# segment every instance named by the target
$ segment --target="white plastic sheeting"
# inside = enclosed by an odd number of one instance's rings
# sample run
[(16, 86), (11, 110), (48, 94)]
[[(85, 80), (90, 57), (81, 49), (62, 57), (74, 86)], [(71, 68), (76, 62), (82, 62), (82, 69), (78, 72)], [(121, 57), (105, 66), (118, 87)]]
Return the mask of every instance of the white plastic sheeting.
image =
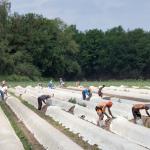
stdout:
[(35, 137), (46, 149), (51, 150), (67, 150), (69, 149), (74, 150), (78, 150), (83, 149), (80, 147), (63, 134), (59, 131), (57, 130), (48, 123), (43, 119), (41, 118), (32, 111), (25, 106), (18, 100), (12, 97), (10, 97), (7, 101), (7, 103), (15, 113), (18, 117), (19, 119), (23, 121), (23, 122), (30, 131), (30, 132), (34, 134)]
[[(101, 101), (103, 100), (98, 97), (98, 95), (96, 98), (95, 94), (91, 99), (90, 101), (83, 101), (81, 98), (81, 93), (78, 93), (78, 91), (67, 90), (65, 89), (61, 90), (55, 89), (56, 90), (52, 90), (52, 91), (55, 95), (53, 99), (58, 99), (64, 101), (65, 101), (71, 98), (72, 97), (76, 98), (76, 101), (79, 103), (84, 103), (88, 106), (86, 107), (89, 108), (93, 111), (95, 110), (95, 106)], [(116, 102), (118, 101), (113, 101), (114, 104), (112, 108), (111, 108), (113, 115), (117, 117), (117, 116), (121, 116), (126, 118), (130, 120), (131, 119), (133, 118), (131, 110), (133, 104), (122, 103)], [(44, 88), (41, 90), (40, 88), (40, 93), (37, 89), (33, 88), (29, 91), (26, 87), (27, 91), (27, 92), (21, 96), (24, 97), (27, 93), (27, 96), (31, 95), (33, 98), (33, 99), (28, 98), (28, 102), (37, 107), (37, 100), (34, 100), (34, 103), (33, 101), (34, 97), (37, 97), (43, 93), (48, 94), (50, 94), (50, 91), (48, 89)], [(53, 103), (56, 103), (58, 104), (54, 104), (54, 105), (58, 105), (62, 107), (64, 104), (64, 109), (66, 106), (65, 102), (63, 102), (56, 100), (56, 102), (54, 101)], [(146, 112), (142, 113), (145, 114), (145, 113)], [(17, 90), (16, 92), (18, 92)], [(69, 105), (68, 106), (69, 108)], [(95, 118), (94, 119), (95, 121)]]
[(141, 150), (145, 150), (145, 148), (133, 143), (107, 131), (105, 131), (105, 130), (93, 125), (92, 124), (80, 119), (79, 118), (61, 110), (61, 109), (55, 106), (50, 106), (47, 111), (46, 114), (52, 117), (57, 121), (58, 121), (64, 125), (65, 127), (71, 129), (69, 130), (75, 133), (79, 133), (79, 136), (82, 136), (84, 140), (93, 145), (93, 144), (97, 144), (99, 148), (101, 148), (104, 150), (134, 150), (132, 149)]
[(6, 117), (0, 107), (0, 150), (12, 150), (10, 149), (17, 150), (24, 150), (23, 146), (19, 139), (15, 133), (8, 120), (7, 117)]
[[(93, 110), (95, 110), (95, 106), (101, 101), (103, 100), (101, 99), (97, 96), (98, 97), (94, 96), (92, 97), (90, 101), (85, 101), (81, 99), (81, 94), (77, 93), (76, 92), (76, 91), (73, 93), (68, 90), (69, 91), (65, 90), (60, 91), (56, 89), (53, 91), (55, 94), (55, 98), (57, 98), (63, 100), (67, 100), (72, 97), (76, 98), (76, 101), (79, 103), (84, 103), (88, 106), (87, 107)], [(131, 111), (132, 105), (121, 103), (115, 101), (113, 106), (111, 109), (113, 114), (115, 115), (113, 116), (122, 116), (128, 119), (131, 119), (132, 117), (132, 113)]]
[(97, 124), (98, 116), (96, 112), (97, 111), (91, 110), (88, 109), (88, 108), (77, 105), (76, 105), (74, 109), (74, 115), (79, 117), (84, 116), (86, 117), (84, 119), (95, 124)]
[[(150, 102), (150, 98), (149, 93), (150, 95), (150, 90), (142, 89), (125, 88), (122, 89), (119, 87), (114, 88), (108, 87), (107, 87), (103, 89), (103, 93), (105, 94), (109, 94), (119, 96), (127, 97), (137, 99), (139, 102), (141, 98), (141, 101)], [(97, 92), (96, 90), (95, 92)]]
[[(62, 107), (60, 108), (66, 111), (68, 111), (71, 107), (75, 106), (74, 111), (74, 115), (79, 116), (77, 117), (81, 117), (83, 115), (85, 116), (85, 120), (86, 120), (95, 124), (96, 124), (97, 119), (98, 117), (95, 111), (93, 110), (89, 110), (88, 108), (81, 106), (80, 106), (77, 104), (73, 104), (69, 102), (65, 101), (57, 100), (56, 98), (52, 98), (52, 104), (53, 106), (57, 106)], [(37, 108), (38, 107), (37, 102), (37, 98), (31, 94), (33, 93), (31, 91), (29, 94), (25, 93), (26, 94), (22, 94), (22, 98), (26, 101), (30, 103), (32, 105)]]
[[(144, 100), (146, 102), (150, 102), (150, 98), (149, 93), (150, 95), (150, 90), (148, 89), (138, 89), (123, 87), (112, 86), (108, 87), (105, 87), (103, 90), (104, 95), (107, 94), (105, 95), (110, 94), (116, 96), (118, 96), (137, 99), (137, 101), (142, 101)], [(76, 87), (69, 87), (72, 89), (83, 90)], [(98, 88), (96, 89), (95, 89), (92, 91), (96, 93), (98, 92)]]
[[(58, 100), (54, 98), (52, 98), (52, 105), (55, 106), (59, 106), (62, 110), (69, 111), (70, 108), (74, 106), (75, 106), (74, 111), (74, 115), (80, 117), (83, 115), (86, 117), (84, 119), (95, 124), (96, 124), (98, 117), (96, 113), (97, 112), (93, 110), (89, 110), (89, 108), (84, 107), (77, 104), (73, 104), (69, 102)], [(32, 105), (37, 108), (38, 107), (37, 104), (37, 98), (33, 96), (29, 95), (32, 93), (28, 94), (26, 94), (26, 93), (22, 95), (22, 98), (26, 101)]]
[(128, 139), (132, 141), (150, 149), (150, 129), (146, 128), (142, 126), (136, 125), (130, 122), (124, 118), (120, 117), (118, 118), (113, 120), (110, 126), (110, 130), (115, 133)]
[[(71, 107), (75, 105), (75, 104), (70, 103), (65, 101), (61, 101), (54, 98), (51, 99), (52, 100), (48, 99), (50, 100), (47, 100), (48, 105), (50, 103), (50, 105), (55, 105), (61, 107), (63, 110), (68, 111)], [(24, 95), (23, 93), (21, 97), (30, 104), (37, 108), (38, 106), (37, 97), (32, 95), (31, 93), (29, 94), (25, 93)], [(50, 101), (52, 102), (48, 102)]]
[[(70, 90), (59, 90), (55, 89), (55, 90), (51, 91), (55, 93), (55, 96), (52, 101), (52, 104), (58, 106), (67, 111), (70, 108), (74, 105), (66, 101), (68, 99), (72, 97), (72, 96), (75, 97), (77, 102), (80, 103), (84, 103), (88, 106), (87, 107), (83, 107), (78, 105), (75, 105), (74, 111), (74, 115), (76, 116), (72, 116), (72, 118), (77, 117), (81, 117), (79, 116), (84, 115), (86, 120), (95, 124), (97, 119), (97, 115), (94, 108), (99, 101), (97, 97), (95, 96), (90, 100), (92, 101), (85, 101), (81, 100), (81, 96), (79, 92), (78, 91), (70, 92), (68, 91)], [(116, 101), (113, 101), (114, 103), (112, 110), (115, 116), (123, 116), (128, 118), (129, 114), (132, 119), (131, 108), (133, 104), (134, 103), (120, 103)], [(122, 130), (124, 126), (125, 130), (128, 128), (128, 125), (131, 124), (132, 128), (130, 127), (134, 133), (134, 127), (136, 127), (137, 133), (141, 134), (146, 136), (145, 132), (144, 134), (141, 133), (142, 131), (140, 127), (134, 124), (129, 122), (126, 120), (128, 122), (125, 122), (119, 126), (119, 124), (117, 127), (116, 123), (118, 119), (115, 119), (111, 127), (112, 132), (116, 133), (116, 134), (120, 135), (122, 134), (118, 132)], [(39, 92), (37, 89), (33, 88), (33, 89), (22, 95), (23, 98), (36, 107), (37, 107), (37, 100), (36, 96), (39, 95)], [(40, 89), (40, 92), (48, 94), (48, 93), (51, 92), (46, 89)], [(127, 138), (133, 142), (136, 142), (136, 138), (133, 138), (132, 140), (132, 134)], [(122, 135), (125, 139), (127, 137), (125, 133), (124, 135), (124, 131)], [(137, 143), (142, 145), (143, 143), (142, 144), (137, 140), (138, 141)], [(48, 112), (46, 112), (47, 114), (49, 113), (49, 109), (48, 107)], [(116, 127), (118, 130), (113, 129)], [(142, 129), (145, 129), (143, 126)], [(136, 135), (137, 137), (138, 135), (138, 134)], [(58, 98), (59, 100), (56, 99)], [(50, 108), (52, 108), (51, 106)], [(81, 121), (83, 121), (82, 119)], [(127, 124), (127, 128), (126, 126)], [(127, 131), (126, 133), (128, 133)], [(145, 144), (144, 145), (145, 147)]]
[[(83, 101), (81, 98), (81, 92), (75, 91), (64, 89), (58, 89), (48, 90), (47, 88), (39, 89), (32, 88), (32, 90), (30, 90), (27, 88), (26, 87), (27, 92), (26, 93), (34, 97), (37, 97), (45, 93), (45, 94), (49, 94), (54, 93), (54, 99), (56, 99), (66, 101), (70, 99), (72, 97), (76, 98), (76, 101), (79, 103), (84, 103), (88, 106), (86, 107), (92, 109), (90, 110), (95, 110), (95, 106), (101, 101), (103, 100), (98, 97), (98, 96), (93, 95), (90, 101)], [(113, 98), (112, 100), (114, 104), (112, 108), (111, 108), (113, 115), (117, 117), (117, 116), (121, 116), (127, 118), (125, 119), (131, 120), (133, 117), (131, 109), (133, 105), (133, 103), (124, 103), (124, 101), (121, 103), (117, 101)], [(37, 106), (37, 102), (36, 100), (36, 105), (35, 102), (34, 100), (34, 104), (36, 108)], [(145, 115), (145, 113), (146, 112), (142, 111), (142, 114)], [(19, 90), (17, 90), (16, 92), (17, 94)], [(30, 100), (28, 100), (29, 102), (30, 104)]]
[(75, 106), (75, 104), (64, 101), (58, 100), (54, 98), (52, 98), (52, 105), (62, 107), (60, 108), (66, 111), (69, 111), (70, 108), (74, 106)]
[(38, 105), (37, 98), (31, 95), (27, 94), (22, 94), (21, 98), (26, 101), (30, 104), (37, 108), (38, 108)]
[[(81, 92), (75, 91), (64, 89), (63, 89), (60, 91), (57, 89), (54, 90), (55, 93), (59, 93), (59, 97), (57, 96), (58, 100), (59, 99), (61, 98), (62, 100), (69, 99), (70, 96), (71, 98), (71, 96), (76, 98), (76, 101), (80, 103), (83, 102), (87, 105), (87, 107), (94, 110), (95, 106), (101, 101), (106, 101), (108, 100), (103, 100), (100, 98), (95, 94), (94, 93), (90, 101), (84, 101), (80, 98), (81, 96)], [(131, 101), (121, 100), (121, 103), (115, 100), (117, 99), (113, 98), (112, 97), (113, 104), (114, 104), (112, 108), (111, 107), (112, 112), (114, 115), (115, 116), (121, 116), (126, 118), (130, 120), (131, 119), (133, 118), (132, 111), (131, 112), (133, 104), (137, 102), (133, 101), (135, 102)], [(143, 115), (145, 115), (145, 111), (141, 111)]]

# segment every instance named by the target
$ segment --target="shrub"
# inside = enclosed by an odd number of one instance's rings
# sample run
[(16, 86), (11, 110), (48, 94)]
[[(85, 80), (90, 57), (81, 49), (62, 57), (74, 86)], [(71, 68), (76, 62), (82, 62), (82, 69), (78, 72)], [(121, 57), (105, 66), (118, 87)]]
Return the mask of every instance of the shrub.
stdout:
[(27, 76), (31, 79), (33, 80), (37, 80), (39, 76), (40, 78), (41, 75), (37, 68), (33, 65), (29, 63), (21, 63), (23, 64), (19, 64), (17, 65), (15, 70), (16, 74), (20, 75)]
[(0, 80), (3, 81), (1, 80), (12, 81), (31, 81), (31, 79), (30, 78), (26, 76), (22, 76), (14, 74), (10, 75), (0, 76)]
[(74, 104), (76, 104), (77, 103), (75, 98), (71, 98), (67, 101)]
[(78, 105), (85, 107), (86, 107), (86, 104), (84, 103), (78, 103)]

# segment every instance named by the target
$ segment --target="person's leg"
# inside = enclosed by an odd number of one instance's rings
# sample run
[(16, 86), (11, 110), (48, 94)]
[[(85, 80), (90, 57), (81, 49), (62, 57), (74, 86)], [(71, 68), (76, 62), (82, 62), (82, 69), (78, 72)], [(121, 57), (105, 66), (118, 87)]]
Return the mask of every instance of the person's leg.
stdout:
[(41, 99), (38, 98), (38, 110), (41, 110), (42, 106), (42, 102)]
[(134, 118), (134, 122), (135, 124), (138, 117), (139, 115), (140, 117), (140, 112), (139, 111), (134, 109), (134, 107), (132, 107), (132, 113)]
[(84, 92), (82, 92), (83, 101), (84, 100), (86, 99), (86, 96)]
[(134, 108), (132, 106), (132, 113), (134, 118), (134, 122), (136, 119), (136, 114)]
[(109, 107), (108, 106), (108, 111), (112, 118), (114, 118), (114, 116), (113, 116), (111, 111)]
[(89, 96), (89, 101), (92, 96), (92, 93), (90, 93)]
[(104, 117), (103, 113), (97, 112), (97, 113), (99, 117), (97, 121), (97, 126), (100, 126), (100, 122), (102, 121)]
[(136, 115), (138, 119), (139, 117), (141, 120), (141, 115), (140, 111), (137, 111)]
[(99, 92), (98, 94), (101, 98), (102, 96), (102, 92)]
[(97, 122), (97, 126), (100, 126), (100, 121), (102, 121), (104, 117), (103, 112), (102, 114), (102, 109), (100, 107), (96, 106), (95, 109), (96, 113), (97, 111), (98, 118)]
[(0, 92), (1, 95), (3, 101), (4, 99), (4, 93), (1, 89)]

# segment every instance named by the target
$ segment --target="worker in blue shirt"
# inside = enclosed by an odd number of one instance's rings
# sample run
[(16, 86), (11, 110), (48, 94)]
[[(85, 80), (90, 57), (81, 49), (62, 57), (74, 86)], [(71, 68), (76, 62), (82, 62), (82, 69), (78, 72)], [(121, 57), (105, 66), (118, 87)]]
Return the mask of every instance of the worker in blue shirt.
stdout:
[(90, 88), (85, 88), (82, 92), (83, 101), (84, 100), (90, 100), (91, 96), (92, 96), (92, 92)]

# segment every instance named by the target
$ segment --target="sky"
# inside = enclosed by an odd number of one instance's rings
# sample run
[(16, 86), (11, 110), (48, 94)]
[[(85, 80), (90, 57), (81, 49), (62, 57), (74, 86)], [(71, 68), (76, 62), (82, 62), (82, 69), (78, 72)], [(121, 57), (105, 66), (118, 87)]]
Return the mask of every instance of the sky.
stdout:
[(66, 23), (69, 25), (73, 24), (81, 31), (98, 28), (103, 30), (106, 31), (106, 30), (120, 25), (126, 30), (130, 29), (131, 30), (137, 28), (142, 28), (146, 31), (150, 31), (150, 0), (10, 0), (11, 4), (11, 12), (18, 12), (19, 14), (32, 13), (30, 12), (40, 14), (50, 19), (59, 18), (60, 18)]

